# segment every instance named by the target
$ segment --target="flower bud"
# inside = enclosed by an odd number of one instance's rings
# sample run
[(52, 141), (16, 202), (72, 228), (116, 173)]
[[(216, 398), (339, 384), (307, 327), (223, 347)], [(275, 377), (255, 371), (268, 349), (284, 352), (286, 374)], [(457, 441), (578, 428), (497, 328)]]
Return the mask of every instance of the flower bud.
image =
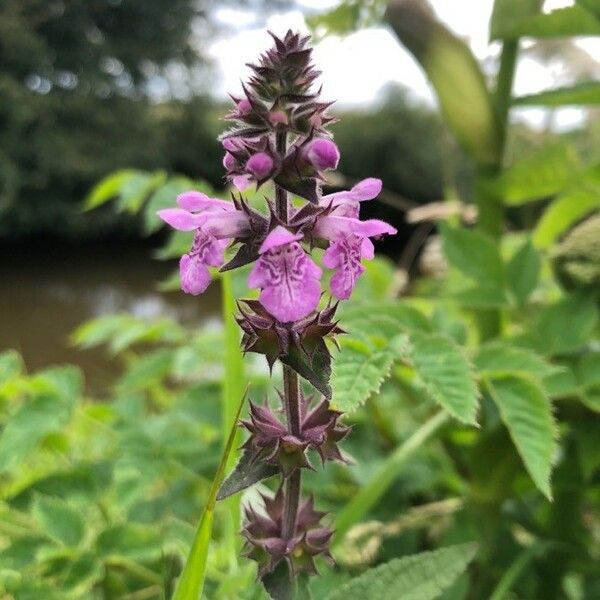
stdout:
[(235, 169), (237, 165), (237, 162), (235, 158), (231, 153), (227, 152), (226, 152), (223, 159), (223, 164), (224, 168), (228, 171), (231, 171)]
[(246, 164), (246, 170), (254, 176), (257, 181), (263, 181), (269, 177), (273, 170), (274, 164), (273, 158), (268, 154), (264, 152), (259, 152), (250, 157)]
[(306, 159), (319, 171), (334, 169), (337, 167), (340, 157), (339, 151), (335, 143), (328, 139), (322, 138), (318, 138), (309, 143), (305, 149), (304, 154)]
[(252, 111), (252, 106), (249, 100), (245, 98), (238, 101), (236, 110), (238, 116), (244, 116), (248, 114)]

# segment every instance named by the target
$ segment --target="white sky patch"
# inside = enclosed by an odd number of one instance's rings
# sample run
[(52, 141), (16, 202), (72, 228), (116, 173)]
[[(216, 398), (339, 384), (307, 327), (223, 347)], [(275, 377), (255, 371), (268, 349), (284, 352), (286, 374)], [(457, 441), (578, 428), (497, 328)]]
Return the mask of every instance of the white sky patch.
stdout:
[[(323, 98), (336, 100), (339, 105), (364, 105), (374, 102), (389, 83), (399, 83), (411, 89), (417, 97), (430, 104), (435, 103), (434, 96), (420, 67), (388, 28), (379, 27), (360, 31), (345, 37), (329, 36), (315, 46), (314, 57), (317, 67), (324, 72), (323, 85)], [(255, 27), (252, 13), (243, 10), (221, 9), (216, 14), (224, 23), (235, 23), (237, 28), (233, 33), (214, 42), (210, 48), (210, 53), (215, 60), (217, 78), (213, 83), (211, 92), (218, 97), (224, 97), (227, 91), (238, 95), (241, 90), (240, 81), (246, 79), (250, 73), (245, 63), (256, 59), (260, 53), (269, 47), (271, 42), (263, 26)], [(498, 56), (500, 44), (488, 42), (488, 28), (494, 0), (430, 0), (439, 18), (453, 31), (467, 42), (479, 60)], [(520, 62), (516, 73), (514, 89), (517, 95), (531, 94), (551, 88), (556, 83), (549, 68), (525, 56)], [(282, 36), (289, 28), (307, 32), (303, 11), (297, 10), (276, 14), (269, 18), (265, 27)], [(582, 110), (576, 108), (555, 110), (555, 124), (566, 125), (580, 123), (584, 115)], [(519, 109), (515, 117), (523, 117), (534, 126), (545, 122), (546, 109)], [(332, 0), (302, 0), (301, 4), (307, 12), (323, 11), (340, 3)], [(600, 41), (596, 38), (579, 38), (575, 43), (600, 61)], [(546, 12), (572, 5), (574, 0), (546, 0), (543, 7)]]

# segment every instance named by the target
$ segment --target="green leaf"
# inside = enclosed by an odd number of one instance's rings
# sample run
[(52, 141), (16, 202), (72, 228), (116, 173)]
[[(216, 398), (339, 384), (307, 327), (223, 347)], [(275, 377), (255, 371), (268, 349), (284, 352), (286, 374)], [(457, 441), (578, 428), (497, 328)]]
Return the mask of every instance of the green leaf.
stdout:
[(388, 377), (393, 361), (400, 358), (406, 348), (407, 339), (406, 334), (411, 332), (428, 331), (430, 327), (428, 320), (417, 310), (401, 302), (378, 302), (353, 305), (341, 311), (341, 325), (350, 333), (340, 339), (340, 352), (334, 361), (331, 381), (332, 393), (332, 406), (345, 412), (354, 410), (380, 389), (382, 382)]
[(241, 400), (234, 416), (233, 423), (214, 479), (211, 486), (206, 506), (202, 514), (197, 528), (192, 546), (182, 573), (178, 580), (172, 600), (195, 600), (200, 598), (203, 590), (206, 573), (206, 566), (212, 531), (212, 524), (214, 516), (214, 509), (218, 492), (223, 482), (230, 454), (233, 450), (238, 428), (237, 424), (245, 399), (245, 394)]
[(370, 396), (378, 391), (382, 383), (389, 375), (392, 365), (398, 354), (388, 345), (381, 348), (374, 348), (361, 340), (348, 338), (340, 341), (341, 350), (334, 363), (332, 378), (332, 408), (344, 412), (350, 412), (365, 402)]
[(21, 407), (7, 422), (0, 437), (0, 472), (12, 469), (19, 465), (40, 443), (48, 434), (58, 431), (68, 421), (73, 407), (72, 398), (58, 398), (52, 395), (45, 394), (33, 398)]
[(533, 234), (533, 241), (536, 246), (542, 248), (548, 247), (562, 234), (577, 222), (590, 213), (600, 208), (600, 165), (594, 165), (581, 174), (577, 181), (552, 201), (538, 222)]
[(307, 586), (307, 577), (305, 573), (295, 577), (292, 574), (286, 561), (281, 561), (273, 571), (261, 578), (263, 584), (271, 599), (274, 600), (311, 600), (311, 596)]
[(481, 346), (474, 358), (474, 364), (480, 377), (487, 378), (503, 377), (507, 375), (519, 375), (525, 377), (532, 377), (540, 380), (562, 370), (550, 364), (542, 357), (530, 350), (514, 346), (504, 342), (494, 341)]
[(330, 34), (345, 34), (355, 30), (358, 24), (361, 11), (360, 3), (351, 1), (345, 2), (325, 13), (312, 16), (307, 19), (307, 24), (313, 29), (324, 29)]
[(218, 501), (222, 500), (245, 489), (258, 482), (271, 477), (279, 472), (278, 466), (267, 463), (264, 459), (257, 459), (255, 453), (250, 451), (246, 450), (232, 472), (223, 483), (220, 488), (217, 497)]
[(414, 334), (411, 338), (410, 350), (408, 354), (420, 382), (431, 397), (454, 417), (465, 423), (476, 424), (476, 416), (478, 404), (478, 391), (473, 372), (471, 366), (459, 347), (451, 340), (445, 336), (437, 334)]
[(498, 245), (490, 238), (481, 232), (460, 227), (455, 228), (444, 225), (441, 230), (442, 234), (444, 252), (450, 264), (456, 268), (468, 278), (478, 283), (480, 287), (488, 291), (490, 295), (504, 296), (505, 273), (504, 266)]
[(495, 0), (492, 15), (490, 22), (490, 40), (494, 40), (503, 38), (513, 30), (525, 19), (538, 14), (542, 4), (541, 0)]
[(594, 81), (586, 81), (567, 87), (558, 88), (530, 95), (513, 98), (512, 104), (519, 106), (535, 106), (539, 105), (556, 107), (574, 105), (600, 105), (600, 82)]
[(118, 382), (118, 388), (119, 392), (127, 392), (149, 388), (161, 381), (170, 374), (174, 360), (174, 350), (165, 348), (146, 353), (135, 359), (130, 365)]
[(72, 594), (78, 596), (84, 596), (85, 593), (89, 594), (96, 583), (101, 580), (104, 575), (104, 570), (102, 564), (93, 554), (88, 552), (78, 557), (69, 567), (61, 586), (66, 592), (67, 590)]
[(405, 0), (389, 4), (386, 14), (387, 19), (402, 43), (415, 57), (425, 71), (437, 94), (440, 108), (446, 123), (459, 142), (478, 164), (497, 164), (501, 151), (501, 138), (496, 111), (483, 74), (477, 62), (467, 44), (448, 30), (434, 15), (427, 5), (419, 0)]
[(502, 38), (507, 39), (517, 39), (524, 36), (545, 39), (550, 38), (580, 36), (595, 36), (600, 35), (600, 21), (590, 12), (580, 5), (575, 5), (569, 7), (557, 9), (548, 13), (535, 15), (518, 21), (509, 30), (503, 31)]
[(132, 559), (143, 559), (160, 555), (161, 551), (161, 534), (155, 527), (134, 522), (112, 525), (103, 530), (96, 538), (95, 549), (98, 555), (106, 559), (117, 556)]
[(64, 500), (47, 496), (38, 495), (34, 502), (32, 512), (42, 531), (51, 538), (66, 546), (70, 547), (77, 546), (83, 538), (85, 527), (83, 519), (79, 512), (70, 507)]
[(562, 191), (574, 181), (580, 169), (580, 165), (577, 155), (570, 146), (561, 143), (546, 146), (541, 150), (518, 161), (502, 173), (496, 183), (504, 200), (507, 205), (519, 205), (553, 195)]
[(327, 596), (326, 600), (381, 600), (385, 598), (392, 598), (406, 600), (433, 600), (452, 585), (459, 575), (463, 573), (475, 555), (477, 545), (468, 543), (443, 548), (433, 551), (396, 559), (369, 570)]
[(537, 286), (539, 279), (541, 267), (541, 259), (538, 253), (533, 246), (530, 239), (528, 238), (510, 260), (507, 266), (507, 279), (508, 287), (517, 301), (519, 305), (525, 304), (530, 295)]
[(507, 428), (527, 470), (536, 486), (547, 498), (551, 500), (550, 478), (553, 461), (557, 448), (557, 429), (553, 418), (551, 404), (541, 387), (532, 380), (516, 376), (507, 376), (495, 379), (489, 383), (491, 395), (499, 410), (502, 419)]
[(165, 183), (167, 174), (163, 171), (158, 171), (155, 173), (150, 173), (140, 172), (136, 173), (131, 177), (125, 180), (121, 186), (119, 197), (118, 209), (122, 211), (126, 211), (132, 214), (138, 213), (145, 201), (154, 190)]
[(291, 345), (288, 353), (280, 358), (281, 362), (292, 368), (297, 373), (306, 380), (322, 394), (329, 399), (332, 393), (330, 384), (331, 368), (331, 357), (328, 348), (323, 340), (319, 339), (316, 343), (312, 353), (307, 353), (296, 345)]
[(141, 172), (131, 169), (125, 169), (114, 172), (97, 183), (85, 199), (83, 205), (85, 210), (91, 210), (103, 204), (112, 199), (116, 198), (120, 193), (122, 187), (129, 181), (141, 173)]
[(598, 308), (592, 295), (574, 294), (564, 298), (556, 303), (545, 307), (539, 317), (536, 327), (539, 349), (548, 355), (563, 354), (576, 351), (587, 343), (592, 332), (598, 321)]

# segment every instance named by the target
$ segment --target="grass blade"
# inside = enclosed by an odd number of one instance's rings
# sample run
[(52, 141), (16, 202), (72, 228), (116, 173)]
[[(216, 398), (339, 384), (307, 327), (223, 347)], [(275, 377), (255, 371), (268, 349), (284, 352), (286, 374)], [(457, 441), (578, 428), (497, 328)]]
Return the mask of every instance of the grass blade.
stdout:
[(449, 419), (447, 411), (440, 411), (423, 424), (412, 436), (401, 445), (386, 459), (368, 482), (358, 490), (351, 500), (340, 512), (335, 523), (337, 543), (341, 541), (350, 527), (359, 521), (376, 503), (386, 491), (396, 478), (406, 460), (416, 451)]
[(232, 419), (232, 424), (217, 472), (211, 486), (207, 503), (202, 514), (186, 564), (177, 584), (172, 600), (198, 600), (202, 593), (206, 572), (206, 566), (211, 535), (217, 493), (224, 479), (230, 455), (233, 448), (237, 430), (237, 424), (246, 395), (244, 394), (235, 414)]

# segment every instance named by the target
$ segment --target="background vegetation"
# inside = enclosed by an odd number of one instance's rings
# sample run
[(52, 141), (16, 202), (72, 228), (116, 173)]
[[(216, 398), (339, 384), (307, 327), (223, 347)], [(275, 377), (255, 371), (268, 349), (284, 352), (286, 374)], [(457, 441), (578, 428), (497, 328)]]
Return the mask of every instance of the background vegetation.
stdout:
[[(514, 105), (599, 105), (598, 83), (587, 81), (534, 98), (514, 98), (510, 84), (521, 36), (563, 39), (582, 33), (600, 35), (600, 14), (589, 0), (546, 15), (538, 3), (497, 0), (489, 32), (504, 46), (495, 79), (488, 82), (467, 47), (415, 0), (391, 3), (350, 1), (313, 22), (318, 31), (343, 33), (385, 18), (426, 72), (440, 100), (441, 117), (413, 104), (403, 91), (391, 92), (377, 112), (347, 114), (336, 130), (348, 179), (380, 175), (387, 186), (382, 202), (369, 207), (373, 214), (399, 217), (397, 210), (444, 198), (445, 205), (427, 208), (438, 231), (425, 242), (433, 223), (405, 226), (402, 242), (383, 247), (398, 262), (381, 257), (371, 263), (352, 300), (341, 314), (345, 335), (333, 375), (334, 402), (349, 412), (353, 431), (343, 447), (357, 462), (352, 468), (319, 469), (306, 478), (322, 509), (332, 511), (336, 564), (310, 583), (313, 598), (394, 598), (592, 600), (600, 596), (600, 330), (598, 305), (600, 285), (600, 179), (596, 121), (563, 136), (509, 125), (508, 114)], [(240, 556), (237, 513), (246, 497), (211, 507), (211, 485), (247, 381), (253, 398), (270, 392), (263, 362), (239, 356), (232, 301), (245, 286), (243, 270), (221, 280), (223, 319), (192, 330), (172, 318), (114, 314), (80, 325), (71, 338), (80, 349), (99, 346), (120, 363), (119, 375), (92, 393), (77, 366), (57, 366), (30, 373), (14, 349), (0, 353), (0, 591), (7, 599), (170, 598), (185, 563), (206, 576), (204, 594), (208, 599), (265, 598), (255, 582), (255, 565)], [(129, 47), (109, 46), (131, 78), (127, 94), (120, 94), (116, 77), (97, 73), (98, 54), (92, 54), (93, 86), (110, 81), (111, 94), (79, 93), (57, 84), (69, 61), (93, 52), (79, 39), (62, 53), (47, 50), (52, 39), (62, 48), (73, 29), (69, 19), (91, 16), (77, 4), (53, 18), (36, 3), (8, 3), (0, 10), (0, 27), (15, 37), (2, 56), (1, 83), (14, 100), (1, 106), (3, 227), (5, 238), (53, 233), (71, 237), (112, 234), (154, 235), (160, 227), (154, 210), (172, 203), (177, 190), (191, 186), (220, 194), (219, 107), (203, 97), (153, 104), (146, 97), (138, 57), (147, 57), (157, 68), (186, 55), (191, 3), (172, 3), (174, 21), (135, 2), (96, 5), (109, 25), (129, 20), (121, 10), (139, 8), (140, 30)], [(151, 57), (143, 34), (145, 22), (174, 24), (158, 55)], [(176, 258), (190, 242), (183, 233), (162, 240), (161, 258)], [(203, 520), (207, 555), (191, 547), (203, 509), (215, 519), (211, 530)], [(465, 206), (479, 208), (477, 224), (461, 219)], [(32, 88), (32, 73), (52, 85), (46, 93)], [(87, 196), (85, 213), (79, 207), (88, 186), (114, 168)], [(418, 262), (414, 248), (426, 248)]]

